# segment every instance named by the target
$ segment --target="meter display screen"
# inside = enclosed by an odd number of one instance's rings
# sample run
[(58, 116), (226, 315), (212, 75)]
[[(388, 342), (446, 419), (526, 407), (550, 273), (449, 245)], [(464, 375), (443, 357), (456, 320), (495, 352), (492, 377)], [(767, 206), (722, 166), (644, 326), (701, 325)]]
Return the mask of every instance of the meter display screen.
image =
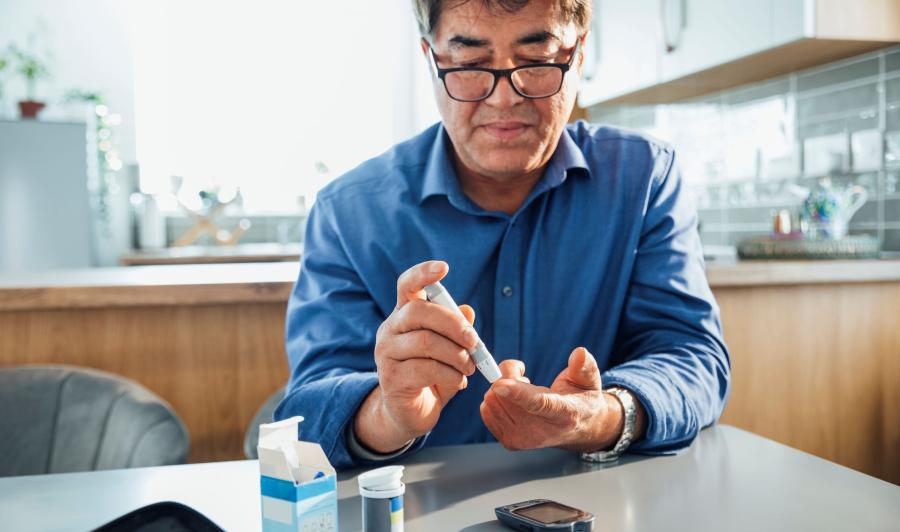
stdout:
[(512, 513), (523, 516), (543, 524), (563, 523), (576, 521), (584, 516), (586, 512), (554, 502), (549, 501), (526, 507), (515, 509)]

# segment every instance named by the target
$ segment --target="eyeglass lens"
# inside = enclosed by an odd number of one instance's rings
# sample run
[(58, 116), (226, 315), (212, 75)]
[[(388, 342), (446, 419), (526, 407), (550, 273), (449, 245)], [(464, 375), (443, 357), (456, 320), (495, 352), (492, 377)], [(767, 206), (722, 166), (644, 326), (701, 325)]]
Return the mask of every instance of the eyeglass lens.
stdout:
[[(556, 67), (544, 66), (535, 66), (516, 70), (510, 76), (515, 89), (524, 96), (535, 98), (546, 97), (556, 93), (560, 89), (563, 75), (562, 70)], [(494, 86), (494, 74), (483, 71), (458, 71), (448, 73), (445, 77), (446, 88), (451, 97), (462, 100), (478, 100), (487, 97)]]

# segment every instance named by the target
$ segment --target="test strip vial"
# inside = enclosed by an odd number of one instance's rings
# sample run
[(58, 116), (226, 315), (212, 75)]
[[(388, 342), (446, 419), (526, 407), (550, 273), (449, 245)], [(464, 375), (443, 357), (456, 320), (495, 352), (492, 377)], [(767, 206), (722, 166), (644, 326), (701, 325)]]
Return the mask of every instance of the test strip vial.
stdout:
[(359, 489), (362, 501), (362, 529), (366, 532), (404, 532), (404, 501), (405, 485), (402, 481), (403, 466), (387, 466), (363, 473), (358, 476)]

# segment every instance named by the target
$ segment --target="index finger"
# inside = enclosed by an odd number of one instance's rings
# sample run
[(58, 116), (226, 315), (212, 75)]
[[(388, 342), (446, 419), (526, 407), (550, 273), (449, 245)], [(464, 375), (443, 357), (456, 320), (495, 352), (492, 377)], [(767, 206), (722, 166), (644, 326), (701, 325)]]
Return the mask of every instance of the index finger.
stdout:
[(398, 278), (397, 285), (397, 303), (396, 308), (400, 308), (410, 301), (417, 299), (422, 300), (427, 299), (423, 288), (428, 285), (441, 280), (448, 274), (449, 267), (446, 262), (438, 260), (433, 260), (420, 263), (408, 269)]
[(516, 380), (520, 380), (524, 378), (525, 370), (525, 365), (522, 361), (514, 359), (507, 359), (499, 363), (499, 367), (501, 372), (502, 378), (506, 378)]

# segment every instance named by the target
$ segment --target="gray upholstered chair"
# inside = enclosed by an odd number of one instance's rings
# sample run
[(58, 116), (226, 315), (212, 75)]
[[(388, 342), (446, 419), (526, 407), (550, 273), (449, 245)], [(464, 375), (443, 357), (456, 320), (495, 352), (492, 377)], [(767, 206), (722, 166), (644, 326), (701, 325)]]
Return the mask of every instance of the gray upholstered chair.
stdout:
[(176, 464), (185, 462), (189, 448), (189, 438), (185, 426), (167, 403), (137, 383), (105, 372), (69, 366), (21, 366), (0, 368), (0, 476), (55, 473)]
[(263, 405), (259, 409), (250, 423), (245, 434), (244, 443), (244, 450), (245, 456), (249, 459), (258, 459), (257, 449), (258, 433), (260, 424), (272, 422), (275, 409), (284, 396), (285, 391), (283, 386), (269, 397)]

